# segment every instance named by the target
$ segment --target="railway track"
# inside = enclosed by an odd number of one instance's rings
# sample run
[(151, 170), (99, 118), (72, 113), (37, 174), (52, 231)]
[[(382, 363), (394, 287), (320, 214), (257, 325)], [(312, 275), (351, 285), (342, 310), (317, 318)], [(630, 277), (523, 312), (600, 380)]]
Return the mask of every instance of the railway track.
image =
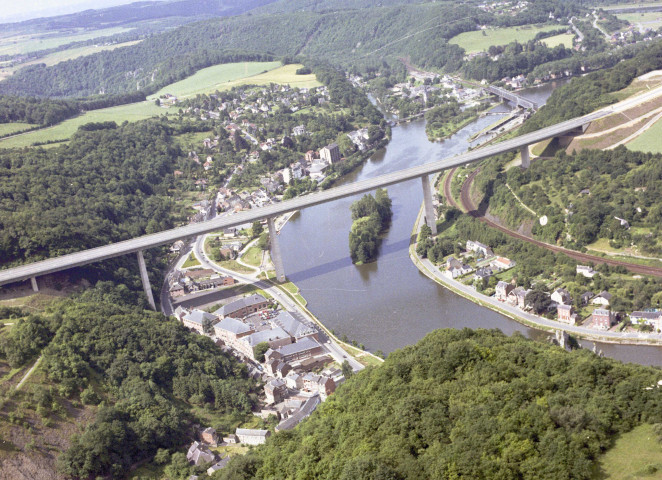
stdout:
[[(509, 229), (499, 224), (492, 221), (479, 213), (470, 197), (470, 188), (473, 181), (479, 170), (478, 169), (469, 175), (462, 185), (460, 199), (461, 206), (468, 214), (484, 223), (490, 227), (500, 231), (509, 236), (535, 245), (542, 248), (558, 253), (562, 253), (574, 259), (585, 263), (590, 262), (597, 264), (604, 263), (611, 266), (622, 266), (634, 273), (662, 277), (662, 267), (657, 267), (635, 264), (623, 261), (588, 254), (546, 243), (532, 238)], [(447, 176), (444, 182), (444, 194), (451, 205), (457, 208), (461, 208), (452, 196), (451, 187), (451, 182), (456, 170), (452, 169)]]

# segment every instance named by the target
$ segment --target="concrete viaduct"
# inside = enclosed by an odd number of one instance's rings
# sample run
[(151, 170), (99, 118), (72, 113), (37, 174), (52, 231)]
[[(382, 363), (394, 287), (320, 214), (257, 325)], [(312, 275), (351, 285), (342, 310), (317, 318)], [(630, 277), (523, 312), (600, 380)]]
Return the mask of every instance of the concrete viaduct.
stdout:
[(467, 164), (513, 150), (520, 150), (524, 169), (529, 166), (529, 145), (558, 136), (583, 132), (591, 122), (612, 113), (607, 111), (599, 111), (588, 115), (567, 121), (499, 143), (452, 157), (373, 178), (298, 197), (275, 204), (173, 229), (103, 246), (0, 271), (0, 285), (31, 279), (33, 290), (38, 291), (37, 277), (107, 259), (133, 253), (137, 255), (143, 285), (151, 308), (156, 309), (143, 257), (143, 250), (211, 232), (260, 220), (267, 219), (271, 242), (271, 252), (278, 282), (285, 281), (284, 268), (277, 234), (274, 225), (274, 218), (282, 214), (366, 192), (413, 179), (420, 179), (422, 183), (425, 221), (436, 235), (436, 218), (432, 202), (433, 196), (429, 175), (451, 168)]
[(512, 92), (499, 87), (493, 86), (489, 86), (485, 90), (505, 100), (507, 100), (515, 104), (516, 106), (528, 109), (536, 110), (539, 108), (538, 104), (532, 101), (518, 95)]

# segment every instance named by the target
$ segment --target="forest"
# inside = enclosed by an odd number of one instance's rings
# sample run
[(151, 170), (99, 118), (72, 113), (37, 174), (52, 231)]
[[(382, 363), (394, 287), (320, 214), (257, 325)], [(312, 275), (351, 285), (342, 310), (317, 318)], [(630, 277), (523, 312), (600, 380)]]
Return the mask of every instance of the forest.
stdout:
[(349, 235), (349, 242), (350, 256), (353, 263), (361, 264), (373, 261), (377, 258), (380, 241), (380, 236), (390, 225), (392, 214), (392, 202), (386, 190), (379, 188), (374, 197), (370, 194), (365, 195), (350, 206), (353, 222)]
[[(146, 38), (137, 45), (104, 52), (47, 67), (42, 64), (24, 68), (0, 84), (0, 94), (60, 97), (76, 97), (93, 95), (103, 91), (107, 94), (139, 90), (145, 93), (152, 93), (161, 87), (190, 75), (201, 68), (220, 63), (253, 60), (258, 61), (271, 60), (276, 56), (297, 55), (326, 60), (342, 66), (374, 65), (373, 54), (393, 63), (406, 54), (414, 64), (424, 68), (434, 68), (455, 71), (461, 67), (464, 53), (458, 46), (448, 44), (447, 40), (458, 34), (475, 29), (477, 25), (510, 26), (546, 22), (551, 9), (558, 18), (580, 12), (579, 6), (558, 0), (544, 2), (532, 2), (528, 9), (515, 16), (496, 15), (465, 5), (447, 2), (388, 6), (371, 9), (370, 15), (357, 15), (353, 9), (317, 12), (302, 10), (290, 11), (288, 6), (282, 7), (282, 11), (260, 14), (260, 9), (249, 15), (199, 22)], [(421, 18), (440, 21), (435, 27), (418, 32)]]
[[(70, 448), (58, 457), (58, 472), (69, 478), (125, 478), (130, 466), (153, 456), (160, 449), (178, 449), (191, 438), (194, 407), (203, 407), (220, 418), (224, 415), (230, 420), (247, 415), (253, 406), (255, 385), (247, 376), (246, 367), (228, 354), (224, 353), (207, 337), (192, 333), (179, 322), (165, 319), (159, 314), (128, 305), (126, 301), (126, 287), (103, 282), (73, 299), (64, 300), (50, 307), (47, 313), (29, 315), (21, 319), (0, 342), (0, 360), (6, 360), (14, 367), (24, 365), (41, 352), (43, 369), (47, 380), (36, 392), (31, 400), (18, 406), (11, 395), (2, 398), (0, 416), (3, 420), (20, 418), (22, 411), (35, 409), (47, 427), (62, 411), (60, 406), (65, 399), (77, 399), (84, 404), (97, 406), (95, 418), (85, 426), (81, 433), (72, 437)], [(17, 312), (0, 311), (4, 315)]]
[(530, 340), (517, 333), (509, 337), (496, 330), (435, 330), (417, 344), (392, 353), (380, 368), (369, 368), (348, 380), (308, 420), (293, 431), (280, 433), (245, 456), (233, 459), (228, 466), (213, 476), (218, 479), (281, 479), (320, 478), (344, 480), (469, 479), (593, 479), (598, 457), (612, 445), (616, 436), (644, 423), (659, 423), (662, 419), (662, 397), (658, 388), (646, 389), (659, 380), (659, 370), (599, 357), (586, 349), (567, 353), (556, 346)]

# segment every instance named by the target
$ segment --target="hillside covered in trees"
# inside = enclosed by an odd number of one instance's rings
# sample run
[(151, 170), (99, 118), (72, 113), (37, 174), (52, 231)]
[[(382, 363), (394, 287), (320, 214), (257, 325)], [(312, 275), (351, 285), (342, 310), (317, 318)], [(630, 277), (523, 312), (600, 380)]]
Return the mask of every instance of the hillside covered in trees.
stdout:
[[(159, 314), (127, 305), (127, 287), (101, 283), (78, 298), (54, 304), (46, 313), (26, 316), (24, 312), (0, 310), (3, 320), (8, 313), (20, 317), (7, 335), (0, 335), (0, 366), (6, 361), (13, 368), (22, 366), (42, 354), (41, 370), (45, 376), (41, 384), (33, 386), (25, 393), (0, 386), (0, 413), (5, 441), (3, 457), (14, 449), (10, 441), (21, 436), (5, 434), (12, 425), (30, 427), (29, 434), (37, 437), (65, 421), (70, 413), (65, 406), (77, 402), (95, 407), (93, 419), (81, 426), (81, 433), (70, 438), (70, 447), (58, 457), (58, 471), (67, 478), (125, 478), (130, 466), (153, 456), (160, 449), (177, 449), (192, 437), (195, 407), (204, 408), (207, 414), (228, 422), (227, 428), (251, 413), (255, 383), (247, 377), (246, 366), (224, 352), (207, 337), (192, 333), (179, 322), (165, 319)], [(47, 456), (50, 447), (41, 440), (33, 438), (28, 455)]]
[(400, 479), (588, 479), (593, 478), (596, 458), (612, 445), (615, 436), (645, 422), (662, 421), (662, 392), (659, 388), (645, 389), (658, 381), (662, 375), (658, 369), (624, 364), (597, 356), (585, 350), (568, 353), (557, 347), (524, 339), (520, 334), (509, 338), (497, 331), (436, 330), (417, 344), (392, 353), (381, 367), (369, 369), (351, 378), (326, 401), (309, 420), (293, 431), (278, 434), (265, 445), (230, 463), (217, 477), (223, 479), (280, 479), (317, 478), (351, 480)]

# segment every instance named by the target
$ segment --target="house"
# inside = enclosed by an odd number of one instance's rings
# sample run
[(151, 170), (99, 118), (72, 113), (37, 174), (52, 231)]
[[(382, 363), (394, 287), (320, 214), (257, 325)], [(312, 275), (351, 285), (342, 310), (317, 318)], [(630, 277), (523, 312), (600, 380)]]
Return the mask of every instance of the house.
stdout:
[(217, 317), (213, 314), (196, 309), (194, 309), (189, 313), (183, 316), (182, 322), (186, 327), (197, 331), (200, 333), (204, 333), (204, 328), (205, 324), (213, 325), (214, 323), (218, 321)]
[(322, 346), (315, 340), (309, 337), (306, 337), (295, 343), (282, 346), (276, 349), (269, 349), (265, 354), (265, 358), (267, 361), (273, 358), (279, 359), (288, 362), (309, 358), (322, 352)]
[(237, 428), (235, 433), (240, 443), (251, 445), (255, 445), (264, 444), (271, 433), (267, 430), (253, 429), (247, 429)]
[(308, 373), (303, 376), (303, 389), (306, 391), (319, 394), (323, 401), (328, 395), (334, 392), (336, 386), (334, 380), (328, 376), (313, 374), (315, 373)]
[(495, 288), (495, 294), (496, 298), (500, 301), (506, 301), (509, 293), (515, 288), (513, 285), (504, 281), (499, 281)]
[(662, 329), (662, 311), (648, 312), (650, 311), (635, 311), (629, 314), (631, 323), (639, 325), (644, 324), (651, 325), (657, 330)]
[(275, 427), (275, 431), (278, 432), (292, 429), (311, 414), (321, 402), (320, 395), (315, 395), (307, 400), (300, 408), (287, 418), (281, 422)]
[(480, 254), (486, 257), (494, 255), (492, 249), (486, 245), (479, 242), (468, 240), (466, 244), (466, 250), (475, 252)]
[(462, 276), (472, 272), (473, 270), (469, 265), (461, 263), (459, 267), (452, 267), (443, 273), (448, 277), (454, 279)]
[(271, 349), (275, 349), (292, 343), (292, 340), (289, 334), (281, 328), (277, 327), (256, 332), (242, 338), (234, 345), (235, 348), (249, 358), (255, 360), (254, 349), (259, 343), (268, 343)]
[(589, 301), (594, 297), (594, 293), (590, 291), (588, 291), (581, 294), (580, 299), (582, 305), (588, 305)]
[[(275, 376), (281, 378), (285, 378), (289, 374), (291, 370), (291, 366), (289, 364), (278, 359), (272, 358), (271, 360), (265, 363), (266, 370), (271, 376)], [(296, 386), (291, 388), (297, 388)]]
[(234, 444), (238, 443), (238, 439), (236, 435), (234, 434), (230, 434), (225, 437), (223, 437), (223, 443), (230, 444)]
[(306, 130), (304, 125), (301, 125), (293, 127), (293, 132), (292, 130), (293, 136), (299, 136), (304, 135), (306, 134)]
[(187, 453), (187, 459), (190, 464), (197, 466), (203, 465), (214, 461), (216, 457), (210, 450), (199, 442), (195, 441), (190, 447)]
[(331, 144), (324, 147), (320, 150), (320, 158), (326, 161), (327, 163), (332, 165), (341, 161), (341, 156), (339, 148), (335, 142)]
[(251, 295), (229, 303), (223, 306), (213, 313), (223, 318), (230, 317), (237, 318), (241, 318), (264, 309), (268, 306), (269, 302), (262, 295), (256, 294)]
[(217, 338), (223, 341), (227, 346), (234, 346), (240, 338), (244, 337), (253, 333), (254, 332), (254, 328), (236, 319), (227, 317), (222, 320), (214, 326), (214, 332)]
[(219, 461), (207, 469), (207, 474), (210, 476), (214, 474), (217, 471), (225, 467), (229, 462), (231, 458), (228, 454)]
[(508, 294), (507, 298), (507, 302), (511, 304), (511, 305), (515, 305), (522, 309), (525, 309), (525, 299), (526, 295), (531, 291), (527, 290), (522, 287), (517, 287)]
[(265, 385), (264, 390), (266, 398), (267, 403), (270, 404), (280, 403), (287, 395), (287, 387), (285, 381), (282, 379), (277, 378), (270, 381)]
[(570, 305), (559, 304), (557, 307), (558, 321), (564, 323), (572, 325), (576, 323), (577, 316), (574, 312), (574, 308)]
[(452, 268), (459, 268), (462, 266), (462, 262), (451, 256), (445, 261), (446, 270), (450, 270)]
[(218, 443), (218, 436), (216, 430), (212, 427), (206, 427), (201, 433), (201, 438), (202, 442), (210, 445), (216, 447)]
[(178, 240), (170, 247), (170, 251), (174, 253), (179, 253), (184, 246), (184, 242), (182, 240)]
[(562, 288), (558, 288), (553, 292), (551, 296), (551, 300), (556, 303), (562, 305), (569, 305), (572, 303), (572, 299), (570, 293), (566, 290)]
[(591, 303), (593, 304), (605, 306), (609, 306), (611, 301), (612, 295), (606, 291), (603, 291), (591, 299)]
[(303, 386), (303, 376), (293, 371), (290, 371), (285, 378), (285, 381), (288, 387), (294, 389), (301, 389)]
[(176, 283), (173, 283), (169, 290), (170, 295), (172, 298), (176, 298), (184, 295), (185, 294), (185, 290), (184, 286), (180, 283), (178, 282), (174, 282)]
[(591, 266), (577, 265), (576, 268), (576, 273), (579, 274), (583, 275), (584, 277), (591, 278), (597, 273)]
[(622, 218), (621, 218), (614, 216), (614, 219), (618, 220), (621, 226), (627, 229), (631, 228), (630, 227), (630, 225), (628, 221)]
[(501, 270), (512, 268), (515, 264), (515, 262), (505, 257), (497, 257), (496, 260), (495, 260), (491, 262), (491, 266), (496, 269)]
[(477, 269), (474, 275), (474, 279), (475, 281), (480, 280), (489, 280), (489, 279), (493, 274), (493, 272), (491, 268), (487, 267), (483, 267)]
[(592, 324), (594, 328), (598, 328), (600, 329), (607, 330), (613, 326), (615, 322), (615, 314), (608, 309), (596, 308), (592, 314)]
[(318, 332), (315, 328), (296, 319), (290, 312), (280, 310), (270, 320), (272, 324), (281, 328), (287, 332), (295, 341), (305, 337), (310, 337), (319, 341)]

